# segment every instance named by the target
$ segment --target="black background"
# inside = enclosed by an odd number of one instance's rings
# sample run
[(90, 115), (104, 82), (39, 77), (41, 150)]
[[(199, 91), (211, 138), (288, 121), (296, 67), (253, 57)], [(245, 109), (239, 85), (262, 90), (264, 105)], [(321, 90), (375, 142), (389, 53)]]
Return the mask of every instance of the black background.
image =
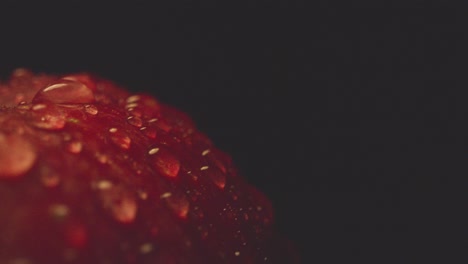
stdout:
[(320, 1), (307, 5), (296, 2), (249, 1), (245, 3), (223, 4), (183, 1), (155, 4), (99, 5), (81, 2), (59, 7), (18, 1), (13, 9), (1, 7), (0, 72), (6, 78), (15, 67), (26, 67), (38, 72), (59, 73), (89, 71), (110, 79), (134, 91), (146, 91), (190, 114), (202, 130), (211, 137), (219, 148), (231, 154), (245, 177), (272, 199), (276, 212), (278, 228), (296, 243), (305, 263), (417, 263), (423, 259), (438, 259), (446, 262), (462, 245), (447, 246), (455, 237), (466, 238), (466, 228), (459, 228), (466, 205), (463, 161), (466, 157), (466, 54), (467, 44), (462, 11), (454, 6), (419, 1), (401, 6), (330, 4)]

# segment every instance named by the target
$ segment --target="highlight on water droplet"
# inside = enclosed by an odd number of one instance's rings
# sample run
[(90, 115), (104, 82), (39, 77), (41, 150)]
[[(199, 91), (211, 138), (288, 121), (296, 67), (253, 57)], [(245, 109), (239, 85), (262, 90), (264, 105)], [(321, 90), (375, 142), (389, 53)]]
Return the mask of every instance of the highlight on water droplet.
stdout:
[(127, 136), (121, 136), (119, 137), (112, 137), (113, 142), (117, 145), (123, 149), (129, 149), (131, 144), (131, 139)]
[(121, 148), (126, 150), (130, 148), (131, 144), (131, 138), (116, 128), (112, 128), (108, 130), (111, 134), (111, 139), (113, 142), (115, 144)]
[(162, 199), (164, 199), (167, 203), (168, 207), (180, 218), (184, 219), (187, 217), (189, 209), (189, 202), (185, 196), (184, 194), (164, 193), (166, 194), (161, 195)]
[(136, 127), (141, 127), (143, 123), (143, 122), (140, 117), (134, 116), (130, 116), (127, 118), (127, 122), (132, 125)]
[(153, 164), (157, 170), (159, 172), (163, 175), (169, 177), (177, 177), (178, 174), (180, 169), (180, 161), (173, 155), (167, 152), (163, 152), (159, 150), (158, 153), (156, 153), (152, 159), (153, 159)]
[(60, 178), (58, 174), (54, 173), (43, 173), (45, 174), (41, 174), (40, 179), (41, 181), (44, 186), (50, 188), (58, 186), (58, 185), (60, 182)]
[(143, 134), (149, 138), (154, 139), (155, 139), (157, 134), (157, 130), (155, 128), (151, 127), (143, 127), (141, 128), (140, 129), (140, 130)]
[(211, 180), (218, 188), (223, 189), (225, 188), (226, 182), (226, 176), (223, 172), (216, 168), (212, 168), (212, 169), (206, 171), (206, 173)]
[(70, 210), (69, 207), (64, 204), (54, 204), (49, 207), (49, 213), (51, 217), (58, 221), (62, 220), (67, 216), (68, 216)]
[(69, 145), (67, 147), (69, 152), (76, 154), (80, 153), (82, 149), (82, 142), (78, 141), (73, 141), (67, 144)]
[(7, 135), (0, 133), (0, 178), (15, 178), (20, 177), (27, 173), (33, 166), (37, 158), (37, 154), (35, 149), (31, 143), (21, 136), (15, 134)]
[(102, 164), (104, 164), (108, 163), (109, 159), (109, 157), (105, 154), (100, 153), (96, 153), (95, 156), (98, 161)]
[(48, 130), (60, 130), (65, 127), (66, 122), (65, 114), (55, 107), (51, 105), (41, 104), (35, 104), (32, 106), (32, 110), (33, 110), (31, 123), (36, 127)]
[(33, 103), (42, 102), (50, 102), (58, 104), (70, 104), (91, 103), (95, 101), (94, 92), (87, 86), (83, 83), (76, 81), (63, 79), (55, 83), (50, 85), (38, 91), (34, 97), (32, 101)]
[(140, 246), (139, 250), (141, 254), (146, 254), (150, 253), (153, 249), (153, 245), (150, 243), (145, 243)]
[(94, 105), (85, 105), (84, 108), (86, 113), (93, 115), (97, 115), (98, 113), (98, 108)]

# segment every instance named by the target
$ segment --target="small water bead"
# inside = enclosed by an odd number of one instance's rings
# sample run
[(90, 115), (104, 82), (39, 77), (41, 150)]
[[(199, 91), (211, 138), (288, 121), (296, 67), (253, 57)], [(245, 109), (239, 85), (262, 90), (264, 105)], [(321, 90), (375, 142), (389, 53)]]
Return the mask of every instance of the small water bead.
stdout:
[(168, 198), (168, 197), (172, 196), (172, 193), (170, 192), (166, 192), (164, 193), (159, 197), (162, 199)]
[(63, 79), (38, 91), (34, 97), (32, 101), (33, 103), (40, 102), (50, 102), (58, 104), (70, 104), (91, 103), (95, 101), (94, 92), (89, 87), (82, 83), (77, 81)]
[(140, 96), (138, 95), (131, 95), (133, 96), (129, 96), (126, 100), (126, 103), (129, 104), (134, 103), (140, 100)]
[(207, 149), (202, 152), (202, 156), (205, 156), (210, 153), (210, 149)]
[(33, 166), (37, 158), (37, 154), (35, 149), (31, 143), (21, 136), (15, 134), (7, 135), (0, 133), (0, 178), (15, 178), (20, 177), (27, 173)]
[(128, 123), (134, 126), (139, 128), (142, 127), (143, 122), (140, 117), (134, 116), (129, 116), (127, 119)]
[(167, 152), (165, 152), (161, 153), (159, 150), (156, 155), (152, 155), (153, 157), (153, 164), (157, 170), (159, 172), (163, 175), (169, 177), (177, 177), (179, 173), (180, 167), (180, 161), (173, 155)]
[(159, 115), (160, 110), (160, 106), (159, 102), (152, 97), (144, 94), (141, 94), (137, 95), (133, 95), (127, 98), (125, 108), (130, 112), (135, 113), (140, 117), (148, 118), (152, 118), (158, 115)]
[(108, 130), (111, 134), (111, 139), (114, 143), (115, 144), (121, 148), (126, 150), (130, 148), (131, 144), (131, 139), (126, 135), (122, 132), (120, 131), (116, 128), (112, 128)]
[(47, 108), (47, 105), (43, 104), (36, 104), (32, 106), (32, 110), (35, 111), (37, 111)]
[(147, 200), (148, 198), (148, 193), (143, 191), (139, 191), (138, 194), (139, 197), (143, 200)]
[(153, 249), (153, 245), (150, 243), (145, 243), (140, 246), (139, 250), (141, 254), (146, 254), (150, 253)]
[(67, 149), (68, 147), (68, 151), (72, 153), (77, 154), (81, 152), (82, 148), (82, 142), (78, 141), (73, 141), (69, 143)]
[(165, 199), (169, 208), (176, 214), (179, 218), (184, 219), (187, 217), (190, 205), (189, 202), (183, 194), (175, 194), (171, 193), (171, 195), (166, 195), (167, 197), (163, 199)]
[(92, 105), (85, 105), (85, 112), (92, 115), (97, 115), (98, 113), (98, 108), (96, 106)]
[(153, 155), (157, 153), (159, 150), (159, 148), (153, 148), (149, 150), (148, 153), (149, 155)]
[(137, 212), (137, 204), (135, 195), (128, 190), (127, 190), (125, 186), (117, 186), (113, 185), (108, 188), (100, 189), (100, 192), (104, 207), (109, 210), (114, 219), (122, 223), (131, 223), (135, 220)]
[(63, 220), (69, 214), (70, 210), (67, 205), (61, 204), (54, 204), (49, 207), (49, 212), (51, 216), (52, 217), (57, 220)]
[(157, 130), (155, 128), (149, 127), (144, 127), (140, 128), (140, 131), (147, 137), (153, 139), (155, 139), (157, 134)]
[(58, 174), (53, 172), (49, 173), (42, 173), (40, 177), (40, 179), (42, 183), (45, 187), (52, 188), (58, 186), (60, 182), (60, 178)]
[(108, 189), (112, 188), (113, 184), (111, 181), (105, 180), (101, 180), (99, 181), (92, 186), (100, 190), (110, 190)]
[(211, 180), (218, 188), (223, 189), (225, 188), (226, 182), (226, 176), (223, 172), (216, 168), (211, 168), (205, 172)]
[(48, 130), (60, 130), (65, 127), (66, 121), (65, 116), (60, 110), (55, 107), (51, 105), (41, 104), (35, 104), (31, 107), (34, 112), (33, 118), (30, 122), (36, 127)]
[(96, 155), (95, 155), (98, 161), (102, 164), (104, 164), (108, 163), (109, 159), (110, 158), (106, 155), (101, 153), (96, 153)]

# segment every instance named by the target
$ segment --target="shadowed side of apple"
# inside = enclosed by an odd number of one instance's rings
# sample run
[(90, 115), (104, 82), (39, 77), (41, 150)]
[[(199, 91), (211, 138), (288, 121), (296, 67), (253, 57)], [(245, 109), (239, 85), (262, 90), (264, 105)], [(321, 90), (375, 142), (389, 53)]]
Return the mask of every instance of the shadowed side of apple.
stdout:
[(13, 71), (10, 79), (0, 83), (0, 263), (13, 264), (57, 263), (240, 263), (300, 263), (291, 243), (275, 231), (271, 203), (263, 194), (250, 185), (239, 175), (230, 157), (215, 147), (208, 137), (199, 131), (187, 115), (145, 94), (131, 94), (110, 81), (85, 73), (57, 76), (33, 73), (24, 69)]

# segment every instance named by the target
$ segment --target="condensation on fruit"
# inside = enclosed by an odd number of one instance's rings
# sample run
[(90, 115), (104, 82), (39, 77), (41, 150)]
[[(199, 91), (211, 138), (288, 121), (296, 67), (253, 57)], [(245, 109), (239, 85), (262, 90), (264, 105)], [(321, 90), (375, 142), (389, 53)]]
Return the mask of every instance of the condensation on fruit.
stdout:
[(132, 125), (139, 128), (142, 127), (143, 122), (140, 117), (134, 116), (130, 116), (127, 118), (127, 122)]
[(155, 139), (157, 134), (157, 130), (155, 128), (151, 127), (141, 127), (140, 130), (145, 136), (151, 139)]
[(86, 85), (82, 83), (77, 81), (67, 80), (62, 80), (38, 91), (34, 97), (32, 101), (33, 103), (42, 102), (49, 102), (59, 104), (70, 104), (91, 103), (95, 101), (94, 92)]
[(32, 168), (37, 158), (37, 154), (34, 148), (31, 143), (21, 136), (16, 134), (8, 135), (0, 133), (0, 178), (16, 178), (22, 176)]
[(133, 95), (127, 98), (125, 108), (130, 113), (135, 116), (146, 119), (145, 120), (157, 117), (160, 111), (160, 106), (159, 102), (150, 96), (142, 94), (136, 94), (138, 95)]
[(80, 153), (82, 149), (82, 142), (78, 141), (73, 141), (69, 143), (68, 142), (67, 148), (69, 152), (76, 154)]
[(169, 208), (180, 218), (185, 219), (187, 216), (189, 209), (190, 204), (184, 194), (176, 194), (168, 192), (167, 192), (162, 195), (161, 194), (161, 199), (165, 200), (166, 201)]
[(85, 112), (91, 115), (97, 115), (99, 111), (98, 112), (98, 108), (94, 105), (89, 105), (89, 104), (84, 106)]
[(135, 195), (128, 190), (127, 190), (125, 186), (117, 185), (111, 185), (107, 188), (99, 188), (100, 195), (104, 206), (111, 214), (116, 221), (127, 224), (131, 223), (135, 220), (137, 212), (137, 203)]
[[(167, 177), (177, 177), (179, 173), (180, 167), (180, 161), (173, 155), (166, 152), (162, 153), (160, 152), (162, 151), (157, 151), (157, 152), (153, 154), (149, 154), (154, 157), (152, 157), (154, 166), (158, 172)], [(154, 152), (152, 148), (149, 152)]]
[(109, 128), (110, 135), (112, 142), (118, 146), (119, 147), (126, 150), (130, 148), (131, 144), (131, 138), (119, 130), (115, 128), (111, 128), (110, 130)]
[(218, 169), (216, 168), (211, 168), (207, 170), (206, 169), (206, 173), (211, 180), (218, 188), (223, 189), (225, 188), (226, 182), (226, 175)]
[(31, 122), (36, 127), (48, 130), (60, 130), (65, 127), (66, 121), (64, 113), (55, 107), (51, 105), (41, 104), (35, 104), (32, 106), (33, 114)]

